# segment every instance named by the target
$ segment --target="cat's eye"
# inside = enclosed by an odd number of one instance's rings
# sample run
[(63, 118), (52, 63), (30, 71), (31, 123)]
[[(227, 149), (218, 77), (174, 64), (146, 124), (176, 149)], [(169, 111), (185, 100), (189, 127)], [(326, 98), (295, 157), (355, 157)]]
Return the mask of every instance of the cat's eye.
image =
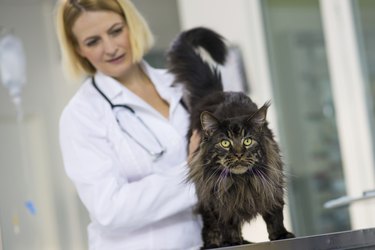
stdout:
[(250, 138), (246, 138), (245, 140), (244, 138), (243, 144), (246, 146), (250, 146), (252, 144), (253, 140)]
[(220, 144), (222, 147), (227, 148), (230, 146), (230, 141), (225, 139), (221, 141)]

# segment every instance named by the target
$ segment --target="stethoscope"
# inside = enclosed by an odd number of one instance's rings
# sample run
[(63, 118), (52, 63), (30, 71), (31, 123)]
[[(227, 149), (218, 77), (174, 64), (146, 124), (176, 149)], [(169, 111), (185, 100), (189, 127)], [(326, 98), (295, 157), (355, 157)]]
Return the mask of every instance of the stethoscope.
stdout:
[(146, 147), (130, 133), (123, 127), (117, 115), (117, 113), (115, 113), (115, 117), (118, 125), (123, 133), (124, 133), (130, 138), (139, 146), (146, 151), (149, 155), (153, 157), (155, 161), (159, 159), (166, 151), (166, 149), (161, 143), (153, 131), (147, 125), (137, 114), (134, 109), (129, 106), (125, 104), (113, 104), (105, 94), (100, 90), (95, 81), (95, 77), (92, 77), (92, 84), (94, 87), (109, 104), (113, 112), (115, 108), (124, 108), (129, 111), (152, 136), (155, 140), (160, 148), (160, 150), (158, 151), (153, 151), (149, 149)]

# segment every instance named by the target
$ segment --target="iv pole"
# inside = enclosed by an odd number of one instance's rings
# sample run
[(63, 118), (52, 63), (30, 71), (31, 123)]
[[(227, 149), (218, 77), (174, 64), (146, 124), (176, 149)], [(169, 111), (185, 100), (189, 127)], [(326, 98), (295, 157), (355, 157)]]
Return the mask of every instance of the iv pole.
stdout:
[[(9, 30), (0, 25), (0, 81), (4, 87), (8, 89), (11, 100), (15, 106), (16, 110), (19, 142), (20, 143), (21, 161), (21, 170), (23, 174), (23, 180), (26, 187), (24, 206), (31, 215), (36, 215), (36, 209), (31, 197), (30, 188), (30, 181), (29, 166), (25, 151), (26, 153), (26, 148), (24, 132), (24, 124), (22, 104), (22, 98), (21, 96), (23, 87), (26, 83), (26, 60), (22, 42), (18, 37), (14, 35), (11, 29)], [(16, 212), (13, 218), (13, 229), (15, 234), (18, 234), (20, 230), (18, 214)]]

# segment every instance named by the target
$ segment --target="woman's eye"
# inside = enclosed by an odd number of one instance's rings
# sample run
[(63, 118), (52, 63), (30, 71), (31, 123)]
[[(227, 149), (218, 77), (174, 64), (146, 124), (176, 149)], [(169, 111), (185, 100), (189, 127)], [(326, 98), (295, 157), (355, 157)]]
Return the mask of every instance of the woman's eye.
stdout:
[(230, 141), (229, 140), (225, 140), (225, 139), (221, 141), (220, 144), (222, 147), (227, 148), (230, 146)]
[(86, 43), (86, 46), (90, 47), (95, 46), (98, 42), (98, 40), (96, 39), (92, 40), (91, 40)]
[(252, 143), (253, 142), (251, 138), (246, 138), (245, 140), (244, 138), (243, 144), (246, 146), (250, 146)]
[(116, 35), (120, 34), (123, 30), (122, 26), (121, 28), (114, 29), (111, 33), (112, 35)]

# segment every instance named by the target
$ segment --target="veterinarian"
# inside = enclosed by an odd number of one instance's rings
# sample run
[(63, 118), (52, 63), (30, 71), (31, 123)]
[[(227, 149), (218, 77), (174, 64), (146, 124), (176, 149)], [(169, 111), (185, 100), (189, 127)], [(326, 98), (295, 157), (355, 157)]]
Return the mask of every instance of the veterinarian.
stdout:
[[(64, 67), (72, 76), (84, 79), (82, 85), (63, 111), (60, 121), (60, 141), (66, 173), (73, 182), (80, 198), (87, 210), (92, 221), (88, 227), (89, 248), (93, 250), (138, 249), (198, 249), (201, 245), (201, 220), (193, 211), (197, 200), (194, 187), (185, 182), (187, 167), (186, 160), (188, 156), (186, 135), (188, 126), (188, 113), (181, 102), (182, 88), (172, 86), (173, 77), (164, 70), (158, 70), (151, 67), (141, 58), (153, 45), (153, 37), (146, 22), (132, 3), (128, 0), (59, 0), (56, 7), (56, 23)], [(191, 145), (197, 145), (196, 137)]]

